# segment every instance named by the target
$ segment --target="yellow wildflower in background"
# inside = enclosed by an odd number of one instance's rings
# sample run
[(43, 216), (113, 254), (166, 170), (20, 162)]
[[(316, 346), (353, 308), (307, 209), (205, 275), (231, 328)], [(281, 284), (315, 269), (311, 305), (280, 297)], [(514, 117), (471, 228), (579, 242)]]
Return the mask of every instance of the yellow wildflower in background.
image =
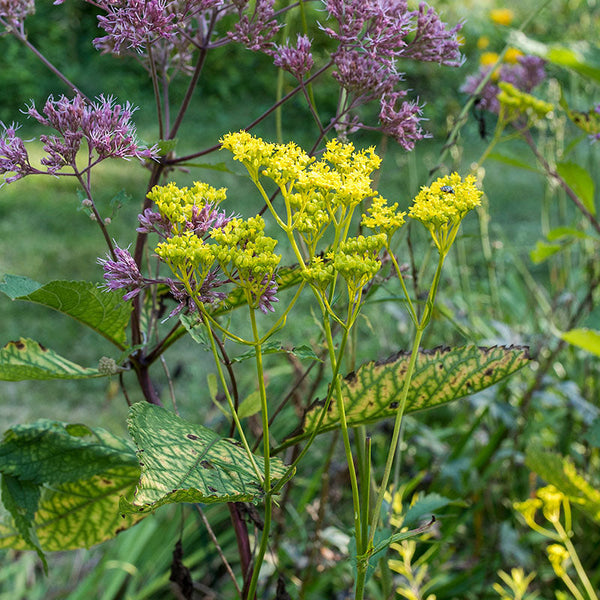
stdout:
[(490, 42), (490, 40), (488, 36), (480, 36), (477, 41), (477, 48), (480, 50), (484, 50), (489, 46)]
[(520, 57), (524, 56), (522, 52), (516, 48), (510, 46), (505, 53), (503, 61), (509, 64), (516, 64)]
[(491, 20), (495, 25), (509, 26), (512, 22), (514, 18), (514, 13), (511, 9), (505, 8), (499, 9), (492, 9), (489, 14)]

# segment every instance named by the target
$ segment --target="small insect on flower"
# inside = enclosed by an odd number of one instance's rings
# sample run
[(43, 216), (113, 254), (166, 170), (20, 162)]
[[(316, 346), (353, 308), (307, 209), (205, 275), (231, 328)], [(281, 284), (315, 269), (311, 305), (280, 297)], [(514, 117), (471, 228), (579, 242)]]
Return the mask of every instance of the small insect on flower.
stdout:
[(440, 191), (453, 194), (455, 193), (454, 189), (450, 186), (446, 185), (440, 187)]

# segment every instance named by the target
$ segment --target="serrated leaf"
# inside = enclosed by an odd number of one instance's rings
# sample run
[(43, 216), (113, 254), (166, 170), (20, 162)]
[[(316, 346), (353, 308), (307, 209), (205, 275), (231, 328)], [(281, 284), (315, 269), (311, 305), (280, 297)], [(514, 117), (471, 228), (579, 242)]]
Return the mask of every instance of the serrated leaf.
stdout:
[(539, 264), (543, 262), (564, 248), (561, 244), (550, 244), (546, 242), (538, 240), (534, 249), (530, 253), (530, 258), (534, 264)]
[[(440, 405), (479, 391), (492, 385), (523, 367), (528, 361), (527, 348), (518, 346), (485, 348), (472, 346), (452, 349), (442, 348), (419, 352), (407, 398), (405, 413), (412, 412)], [(401, 353), (383, 362), (371, 362), (363, 365), (342, 382), (342, 392), (348, 426), (353, 427), (395, 416), (401, 392), (404, 377), (411, 357), (408, 353)], [(322, 411), (323, 400), (316, 400), (305, 412), (302, 425), (276, 451), (294, 444), (306, 437), (316, 428)], [(318, 430), (319, 434), (339, 427), (339, 411), (333, 400)]]
[(586, 169), (575, 163), (569, 162), (562, 162), (557, 164), (557, 172), (567, 184), (575, 193), (580, 199), (585, 207), (592, 215), (596, 215), (596, 210), (594, 202), (595, 188), (594, 181)]
[(9, 381), (62, 379), (82, 379), (107, 376), (93, 368), (86, 368), (72, 362), (33, 340), (25, 338), (10, 342), (0, 350), (0, 380)]
[(122, 293), (102, 290), (96, 283), (83, 281), (53, 281), (43, 285), (25, 277), (10, 275), (4, 275), (4, 281), (0, 283), (0, 290), (13, 300), (29, 301), (46, 306), (73, 318), (95, 331), (106, 338), (123, 350), (126, 343), (126, 327), (129, 321), (132, 305), (122, 301)]
[(600, 331), (593, 330), (585, 328), (578, 329), (575, 329), (565, 332), (561, 336), (561, 338), (570, 344), (577, 346), (597, 356), (600, 356)]
[(5, 480), (19, 485), (22, 492), (20, 504), (25, 507), (32, 531), (32, 536), (23, 535), (22, 527), (13, 511), (13, 518), (5, 514), (0, 525), (0, 546), (20, 549), (31, 548), (33, 534), (40, 548), (46, 551), (64, 550), (91, 546), (106, 540), (139, 521), (137, 516), (122, 518), (118, 510), (120, 495), (132, 493), (139, 476), (139, 467), (132, 444), (100, 428), (92, 428), (82, 425), (43, 420), (30, 425), (18, 425), (7, 431), (0, 445), (0, 470)]
[[(183, 420), (168, 410), (146, 403), (138, 403), (131, 406), (128, 421), (129, 431), (138, 448), (138, 456), (142, 470), (140, 479), (132, 502), (122, 499), (121, 508), (124, 512), (147, 512), (169, 503), (179, 502), (204, 503), (257, 501), (263, 494), (262, 483), (258, 478), (244, 449), (236, 440), (219, 437), (215, 432), (200, 425)], [(271, 459), (271, 475), (273, 481), (282, 477), (287, 469), (280, 459)], [(260, 471), (264, 470), (264, 461), (259, 457), (254, 457)]]
[(39, 484), (71, 482), (88, 478), (101, 472), (107, 472), (113, 469), (120, 469), (123, 465), (138, 467), (134, 446), (129, 442), (101, 428), (91, 428), (82, 424), (71, 424), (45, 419), (32, 424), (15, 425), (4, 433), (0, 448), (0, 472)]
[(546, 451), (531, 444), (527, 449), (525, 463), (527, 467), (536, 473), (548, 483), (553, 485), (562, 492), (569, 497), (570, 501), (596, 522), (600, 524), (600, 490), (590, 484), (577, 470), (572, 460), (568, 457), (564, 457), (557, 453)]

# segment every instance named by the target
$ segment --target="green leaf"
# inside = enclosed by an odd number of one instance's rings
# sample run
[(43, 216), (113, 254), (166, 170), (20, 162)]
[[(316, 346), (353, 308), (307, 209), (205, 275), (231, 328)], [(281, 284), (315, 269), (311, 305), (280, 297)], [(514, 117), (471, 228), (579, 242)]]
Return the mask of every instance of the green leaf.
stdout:
[(239, 418), (241, 419), (252, 416), (257, 413), (261, 410), (261, 403), (260, 394), (258, 389), (247, 396), (240, 404), (237, 413)]
[(46, 574), (48, 570), (46, 559), (37, 539), (33, 525), (35, 515), (38, 505), (40, 497), (39, 487), (32, 482), (22, 481), (17, 478), (6, 475), (3, 475), (1, 484), (2, 492), (2, 502), (11, 515), (15, 527), (25, 543), (29, 546), (35, 549), (44, 567)]
[(81, 379), (107, 376), (96, 369), (83, 367), (71, 361), (44, 347), (36, 341), (22, 337), (19, 341), (8, 342), (0, 351), (0, 380), (9, 381), (62, 379)]
[(571, 227), (557, 227), (548, 232), (547, 237), (548, 241), (564, 240), (581, 239), (590, 239), (590, 236), (583, 232), (575, 228)]
[(73, 318), (92, 329), (106, 338), (121, 349), (124, 349), (126, 342), (126, 327), (129, 322), (132, 304), (123, 302), (121, 293), (103, 290), (96, 283), (83, 281), (53, 281), (43, 285), (25, 277), (15, 276), (6, 274), (0, 285), (0, 290), (13, 300), (20, 300), (33, 302), (46, 306)]
[[(314, 352), (309, 346), (303, 345), (290, 349), (283, 346), (281, 342), (273, 341), (269, 341), (261, 346), (262, 354), (265, 355), (269, 354), (286, 353), (297, 357), (300, 359), (307, 359), (320, 361), (319, 357)], [(255, 358), (256, 352), (254, 348), (231, 359), (232, 362), (241, 362), (248, 359)]]
[(521, 159), (496, 152), (488, 154), (488, 159), (494, 160), (511, 166), (538, 173), (540, 173), (539, 169), (532, 166), (529, 163), (522, 160)]
[(596, 522), (600, 524), (600, 490), (590, 484), (577, 470), (572, 460), (568, 457), (564, 457), (557, 453), (546, 451), (531, 444), (527, 449), (525, 463), (529, 469), (535, 472), (548, 483), (553, 485), (567, 496), (573, 504), (579, 507), (585, 514)]
[[(33, 424), (15, 426), (6, 432), (0, 446), (0, 469), (3, 479), (3, 501), (12, 515), (5, 515), (0, 524), (0, 547), (29, 548), (33, 545), (47, 551), (64, 550), (91, 546), (106, 540), (139, 521), (138, 515), (123, 518), (118, 511), (120, 495), (133, 493), (140, 471), (132, 444), (102, 429), (47, 420), (43, 420)], [(21, 513), (17, 513), (10, 503), (17, 500)], [(24, 524), (31, 530), (24, 531)]]
[(530, 257), (533, 263), (536, 264), (542, 263), (550, 257), (562, 250), (564, 246), (561, 244), (550, 244), (544, 241), (538, 240), (534, 249), (530, 253)]
[(5, 432), (0, 447), (0, 472), (39, 484), (51, 482), (58, 483), (78, 481), (112, 469), (120, 469), (123, 465), (137, 466), (134, 446), (128, 441), (118, 437), (101, 428), (90, 428), (82, 424), (71, 424), (50, 420), (40, 420), (32, 424), (16, 425)]
[[(130, 433), (138, 448), (138, 456), (142, 470), (140, 479), (132, 503), (122, 498), (121, 509), (125, 512), (144, 512), (151, 511), (165, 504), (178, 502), (203, 503), (258, 501), (263, 495), (262, 482), (258, 479), (247, 454), (239, 441), (219, 437), (215, 432), (200, 425), (187, 422), (168, 410), (146, 403), (136, 403), (130, 409), (128, 424)], [(272, 482), (285, 475), (286, 466), (278, 459), (271, 459)], [(265, 462), (256, 456), (255, 461), (262, 474)]]
[[(479, 391), (492, 385), (523, 367), (528, 361), (527, 348), (518, 346), (485, 348), (470, 346), (459, 348), (439, 348), (429, 351), (419, 351), (406, 403), (405, 413), (412, 412), (440, 405)], [(348, 426), (353, 427), (395, 416), (398, 406), (404, 378), (410, 359), (409, 353), (400, 353), (384, 362), (372, 362), (362, 365), (356, 372), (349, 375), (341, 384)], [(310, 435), (315, 428), (321, 433), (335, 429), (339, 426), (339, 413), (336, 403), (332, 402), (320, 425), (318, 423), (324, 403), (321, 399), (311, 404), (305, 412), (302, 424), (276, 451), (294, 444)]]
[(185, 162), (181, 163), (177, 163), (179, 167), (187, 167), (200, 168), (233, 174), (237, 174), (235, 172), (231, 171), (225, 162), (213, 163), (186, 162)]
[(596, 210), (594, 202), (595, 188), (594, 181), (586, 169), (575, 163), (569, 162), (557, 163), (557, 172), (567, 184), (575, 193), (580, 199), (585, 207), (592, 215), (596, 215)]
[(565, 332), (561, 336), (561, 338), (570, 344), (577, 346), (597, 356), (600, 356), (600, 331), (583, 328), (575, 329)]

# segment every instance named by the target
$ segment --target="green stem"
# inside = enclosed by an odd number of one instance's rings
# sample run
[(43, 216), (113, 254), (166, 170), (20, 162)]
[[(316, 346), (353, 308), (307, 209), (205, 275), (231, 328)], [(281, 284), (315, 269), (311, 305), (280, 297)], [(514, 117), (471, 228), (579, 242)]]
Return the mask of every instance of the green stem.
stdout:
[(562, 542), (569, 553), (573, 565), (590, 599), (591, 600), (599, 600), (588, 577), (579, 559), (577, 552), (570, 539), (568, 534), (559, 522), (553, 524), (560, 536)]
[(256, 321), (256, 314), (254, 309), (250, 307), (250, 317), (253, 335), (256, 358), (257, 381), (260, 395), (263, 436), (264, 480), (265, 502), (265, 517), (260, 546), (254, 564), (252, 577), (248, 592), (248, 599), (253, 599), (256, 593), (258, 578), (268, 544), (272, 518), (272, 498), (270, 468), (270, 443), (268, 410), (264, 377), (261, 343)]
[(219, 378), (231, 412), (234, 421), (242, 443), (251, 463), (255, 473), (260, 481), (263, 481), (263, 474), (256, 463), (252, 452), (245, 436), (243, 428), (239, 420), (235, 406), (227, 385), (219, 357), (214, 338), (214, 334), (211, 328), (205, 311), (201, 309), (202, 318), (208, 333), (215, 364), (218, 372)]
[(440, 254), (437, 267), (421, 320), (415, 332), (410, 359), (406, 374), (399, 404), (396, 414), (393, 433), (381, 483), (375, 504), (370, 525), (370, 531), (368, 540), (363, 551), (363, 560), (357, 560), (357, 576), (355, 600), (363, 600), (369, 554), (373, 547), (374, 538), (379, 522), (382, 505), (392, 470), (401, 429), (402, 421), (413, 374), (418, 356), (420, 344), (424, 331), (432, 316), (435, 299), (439, 285), (445, 254)]

